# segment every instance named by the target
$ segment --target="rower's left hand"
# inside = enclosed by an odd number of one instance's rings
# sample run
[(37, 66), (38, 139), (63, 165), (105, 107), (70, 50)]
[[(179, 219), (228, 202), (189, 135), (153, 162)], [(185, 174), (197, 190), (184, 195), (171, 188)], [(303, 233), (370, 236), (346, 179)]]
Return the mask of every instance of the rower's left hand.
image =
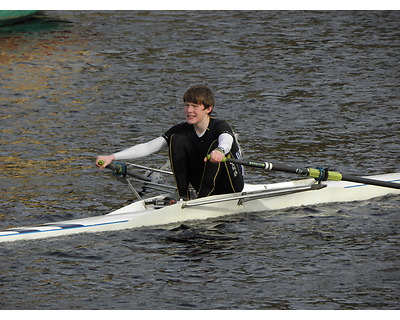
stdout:
[(222, 161), (225, 156), (221, 151), (217, 150), (213, 150), (209, 155), (209, 157), (205, 157), (204, 160), (204, 162), (207, 162), (208, 160), (213, 163), (218, 163), (222, 162)]

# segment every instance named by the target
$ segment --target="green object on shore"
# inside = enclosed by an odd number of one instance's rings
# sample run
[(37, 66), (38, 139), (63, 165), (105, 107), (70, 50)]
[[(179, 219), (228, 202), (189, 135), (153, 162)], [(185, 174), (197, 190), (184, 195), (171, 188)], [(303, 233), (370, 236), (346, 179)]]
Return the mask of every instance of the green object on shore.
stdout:
[(0, 10), (0, 26), (8, 25), (16, 23), (24, 20), (29, 18), (38, 12), (38, 10)]

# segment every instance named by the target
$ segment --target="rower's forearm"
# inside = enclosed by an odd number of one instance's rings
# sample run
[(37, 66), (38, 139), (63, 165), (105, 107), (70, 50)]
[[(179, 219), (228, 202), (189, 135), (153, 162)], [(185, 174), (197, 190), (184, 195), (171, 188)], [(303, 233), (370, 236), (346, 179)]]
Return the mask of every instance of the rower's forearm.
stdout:
[(152, 154), (159, 151), (164, 148), (167, 147), (167, 143), (163, 137), (159, 137), (148, 142), (136, 145), (116, 153), (114, 152), (115, 160), (123, 160), (134, 159), (144, 157)]
[(218, 141), (218, 148), (224, 150), (224, 153), (227, 154), (229, 153), (232, 147), (233, 141), (234, 141), (232, 136), (230, 134), (226, 133), (223, 133), (219, 136)]

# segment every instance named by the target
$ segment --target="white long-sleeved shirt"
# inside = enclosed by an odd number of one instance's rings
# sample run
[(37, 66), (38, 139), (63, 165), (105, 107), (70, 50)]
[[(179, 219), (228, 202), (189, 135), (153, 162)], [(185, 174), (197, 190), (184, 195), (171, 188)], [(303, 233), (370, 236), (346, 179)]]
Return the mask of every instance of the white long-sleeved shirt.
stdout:
[[(168, 147), (166, 140), (162, 137), (158, 137), (145, 143), (142, 143), (131, 147), (121, 151), (114, 154), (116, 160), (123, 160), (134, 159), (144, 157), (150, 155)], [(231, 149), (233, 141), (233, 137), (227, 133), (222, 133), (218, 139), (218, 147), (224, 149), (227, 155)]]

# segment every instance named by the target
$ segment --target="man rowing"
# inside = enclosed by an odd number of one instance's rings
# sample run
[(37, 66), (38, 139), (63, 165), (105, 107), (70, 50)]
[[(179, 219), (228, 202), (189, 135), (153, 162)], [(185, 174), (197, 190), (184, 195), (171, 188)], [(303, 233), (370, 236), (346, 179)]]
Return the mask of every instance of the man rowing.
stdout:
[[(102, 169), (115, 160), (125, 160), (145, 157), (168, 147), (171, 165), (177, 187), (179, 197), (186, 200), (190, 198), (189, 184), (195, 189), (198, 197), (204, 197), (212, 195), (239, 192), (244, 188), (243, 172), (240, 165), (230, 162), (222, 162), (224, 157), (241, 158), (240, 148), (232, 129), (226, 121), (211, 117), (215, 102), (214, 94), (207, 86), (197, 85), (188, 89), (183, 96), (185, 121), (172, 127), (161, 136), (145, 143), (139, 144), (119, 152), (104, 156), (98, 156), (95, 164)], [(98, 161), (104, 161), (101, 166)]]

